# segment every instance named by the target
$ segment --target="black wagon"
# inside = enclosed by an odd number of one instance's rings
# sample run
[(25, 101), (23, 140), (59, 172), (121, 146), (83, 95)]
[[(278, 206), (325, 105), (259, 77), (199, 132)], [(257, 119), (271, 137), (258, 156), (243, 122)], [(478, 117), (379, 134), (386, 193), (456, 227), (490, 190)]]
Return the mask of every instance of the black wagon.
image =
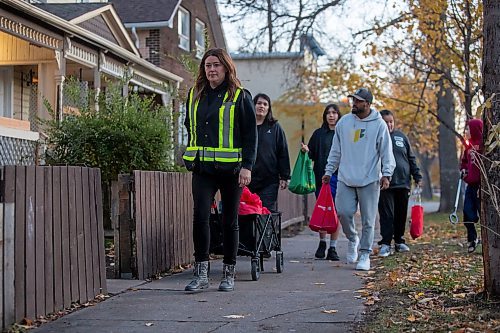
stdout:
[[(284, 264), (283, 253), (281, 247), (281, 212), (272, 212), (274, 213), (259, 215), (261, 214), (239, 215), (238, 219), (239, 225), (239, 236), (238, 255), (251, 257), (251, 272), (252, 280), (257, 281), (260, 277), (260, 273), (264, 271), (264, 258), (270, 258), (273, 250), (275, 253), (276, 273), (282, 273)], [(219, 211), (219, 208), (214, 203), (210, 218), (210, 231), (211, 235), (210, 242), (210, 253), (215, 254), (222, 254), (222, 215)]]

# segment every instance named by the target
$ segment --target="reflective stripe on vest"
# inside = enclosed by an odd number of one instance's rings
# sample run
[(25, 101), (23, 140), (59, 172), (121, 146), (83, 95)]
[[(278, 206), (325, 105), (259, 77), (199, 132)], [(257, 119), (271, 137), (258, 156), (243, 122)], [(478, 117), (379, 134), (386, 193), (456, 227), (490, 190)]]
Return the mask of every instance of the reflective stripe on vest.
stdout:
[(194, 89), (190, 89), (189, 100), (190, 107), (189, 111), (190, 123), (190, 135), (191, 139), (182, 159), (189, 161), (194, 161), (198, 153), (199, 161), (215, 162), (241, 162), (241, 148), (234, 148), (234, 120), (235, 104), (241, 92), (241, 88), (238, 88), (232, 101), (227, 102), (228, 93), (225, 94), (222, 105), (219, 109), (219, 124), (218, 147), (203, 147), (197, 146), (197, 136), (196, 136), (198, 101), (193, 102)]

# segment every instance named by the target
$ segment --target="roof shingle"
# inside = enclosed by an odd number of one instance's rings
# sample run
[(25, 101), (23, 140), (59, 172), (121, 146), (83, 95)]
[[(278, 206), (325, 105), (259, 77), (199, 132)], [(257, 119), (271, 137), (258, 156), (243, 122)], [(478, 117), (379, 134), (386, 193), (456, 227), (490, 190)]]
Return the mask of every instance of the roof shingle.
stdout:
[(43, 10), (53, 14), (59, 17), (68, 21), (95, 10), (110, 4), (106, 3), (54, 3), (46, 4), (48, 3), (40, 4), (32, 4), (42, 10)]
[(110, 0), (109, 2), (113, 4), (121, 20), (125, 23), (135, 23), (166, 22), (171, 18), (180, 0)]

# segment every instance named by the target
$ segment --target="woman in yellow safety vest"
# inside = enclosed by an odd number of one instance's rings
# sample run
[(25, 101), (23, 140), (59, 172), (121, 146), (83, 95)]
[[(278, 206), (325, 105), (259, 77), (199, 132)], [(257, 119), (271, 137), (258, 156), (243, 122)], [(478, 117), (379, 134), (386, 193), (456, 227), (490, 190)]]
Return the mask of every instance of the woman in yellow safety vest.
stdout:
[(186, 105), (186, 114), (185, 125), (188, 131), (188, 145), (183, 157), (186, 167), (193, 173), (192, 188), (194, 204), (193, 233), (195, 265), (194, 270), (194, 279), (185, 287), (185, 291), (197, 291), (209, 287), (208, 274), (210, 235), (209, 221), (211, 204), (216, 193), (220, 189), (222, 205), (223, 231), (223, 276), (219, 287), (219, 291), (232, 291), (234, 287), (235, 264), (239, 241), (238, 210), (242, 188), (250, 183), (252, 167), (255, 161), (257, 136), (255, 110), (250, 93), (241, 87), (234, 64), (227, 52), (222, 49), (209, 49), (202, 58), (194, 87), (190, 89)]

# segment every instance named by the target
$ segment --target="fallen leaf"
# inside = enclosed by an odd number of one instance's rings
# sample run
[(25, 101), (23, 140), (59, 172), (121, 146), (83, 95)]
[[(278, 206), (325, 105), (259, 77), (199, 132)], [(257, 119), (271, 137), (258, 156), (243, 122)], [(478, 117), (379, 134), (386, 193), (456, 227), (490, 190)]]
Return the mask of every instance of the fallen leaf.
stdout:
[(337, 310), (323, 310), (320, 312), (324, 313), (331, 314), (337, 313), (339, 311)]
[(436, 299), (432, 297), (430, 298), (424, 298), (419, 300), (418, 302), (419, 304), (423, 304), (428, 302), (434, 299)]
[(364, 305), (370, 306), (375, 304), (375, 300), (373, 299), (368, 299), (365, 303), (364, 301)]
[(22, 325), (29, 326), (33, 326), (34, 323), (32, 319), (24, 318), (23, 319), (21, 322)]
[(409, 316), (408, 315), (407, 320), (411, 322), (415, 322), (416, 320), (416, 318), (413, 314)]
[(370, 292), (368, 290), (364, 289), (360, 289), (353, 292), (358, 293), (365, 293)]
[(245, 318), (245, 316), (244, 315), (240, 315), (232, 314), (234, 315), (229, 315), (223, 316), (224, 318), (235, 319)]

